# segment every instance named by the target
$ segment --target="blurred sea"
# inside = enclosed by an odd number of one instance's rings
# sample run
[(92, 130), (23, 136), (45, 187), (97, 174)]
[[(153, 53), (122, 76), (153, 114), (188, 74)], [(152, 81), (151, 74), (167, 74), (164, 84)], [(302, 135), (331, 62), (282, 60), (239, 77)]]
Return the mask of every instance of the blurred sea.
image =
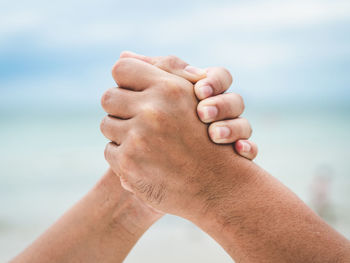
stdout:
[[(107, 167), (103, 155), (104, 146), (107, 142), (99, 132), (99, 123), (103, 116), (103, 111), (92, 108), (85, 110), (60, 111), (48, 112), (31, 109), (25, 112), (1, 110), (0, 116), (0, 262), (4, 262), (17, 254), (49, 226), (85, 193), (92, 187)], [(311, 204), (313, 197), (312, 188), (316, 177), (325, 170), (330, 179), (327, 193), (329, 220), (331, 224), (348, 238), (350, 238), (350, 110), (346, 107), (335, 107), (330, 111), (330, 107), (303, 108), (304, 107), (264, 107), (256, 108), (247, 106), (246, 116), (251, 122), (254, 130), (253, 139), (259, 145), (259, 156), (256, 161), (300, 196), (306, 203)], [(181, 261), (196, 262), (232, 262), (222, 249), (212, 240), (190, 223), (173, 216), (166, 216), (148, 231), (128, 257), (126, 262), (177, 262)]]

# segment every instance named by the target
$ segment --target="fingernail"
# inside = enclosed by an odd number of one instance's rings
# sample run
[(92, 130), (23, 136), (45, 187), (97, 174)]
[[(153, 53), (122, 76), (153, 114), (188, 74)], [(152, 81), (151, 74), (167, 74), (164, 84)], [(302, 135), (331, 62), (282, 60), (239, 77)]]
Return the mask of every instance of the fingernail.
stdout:
[(198, 88), (198, 92), (201, 100), (202, 99), (203, 99), (208, 97), (212, 95), (213, 93), (213, 89), (209, 86), (203, 86)]
[(184, 70), (192, 74), (194, 74), (200, 76), (206, 75), (206, 71), (202, 69), (198, 68), (188, 65), (189, 66), (186, 66)]
[(227, 127), (215, 127), (214, 130), (214, 139), (218, 139), (218, 140), (227, 138), (230, 134), (231, 132), (229, 128)]
[(248, 143), (243, 141), (239, 142), (242, 144), (242, 152), (250, 152), (251, 148), (251, 145)]
[(202, 114), (201, 113), (202, 121), (208, 121), (206, 122), (212, 121), (214, 120), (218, 113), (218, 111), (217, 107), (213, 106), (203, 106), (199, 108), (199, 110)]

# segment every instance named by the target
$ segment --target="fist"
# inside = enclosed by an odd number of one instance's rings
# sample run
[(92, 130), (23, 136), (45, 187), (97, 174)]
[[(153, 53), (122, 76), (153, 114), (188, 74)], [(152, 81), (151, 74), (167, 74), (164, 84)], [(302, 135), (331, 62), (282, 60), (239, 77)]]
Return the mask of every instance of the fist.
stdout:
[(198, 102), (195, 96), (193, 84), (185, 79), (168, 73), (156, 67), (139, 60), (131, 58), (123, 58), (118, 61), (111, 72), (119, 88), (108, 90), (102, 98), (102, 105), (109, 115), (101, 122), (101, 129), (104, 135), (113, 142), (107, 145), (105, 152), (105, 157), (113, 170), (121, 179), (123, 186), (134, 193), (141, 199), (157, 210), (189, 218), (203, 214), (211, 201), (229, 192), (227, 184), (238, 178), (240, 168), (248, 161), (234, 153), (232, 147), (223, 145), (217, 145), (211, 142), (207, 133), (207, 125), (199, 120), (196, 111)]

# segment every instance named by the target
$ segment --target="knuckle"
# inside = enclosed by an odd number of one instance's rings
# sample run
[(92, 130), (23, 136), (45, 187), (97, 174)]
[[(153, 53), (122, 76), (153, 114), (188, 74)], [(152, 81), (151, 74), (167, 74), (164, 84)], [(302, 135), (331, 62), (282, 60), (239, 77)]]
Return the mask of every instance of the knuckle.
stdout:
[(149, 105), (149, 104), (143, 106), (143, 116), (147, 123), (151, 124), (155, 124), (164, 122), (166, 119), (166, 113), (158, 107), (153, 106), (155, 105)]
[(173, 55), (168, 55), (170, 56), (161, 57), (156, 64), (156, 66), (170, 73), (175, 70), (177, 69), (181, 69), (185, 68), (188, 64), (179, 58)]
[(190, 88), (186, 85), (188, 83), (181, 83), (183, 82), (176, 79), (172, 79), (167, 77), (159, 80), (159, 85), (161, 86), (161, 90), (163, 94), (168, 98), (166, 99), (177, 100), (189, 95), (189, 91), (190, 91), (194, 90)]
[(119, 59), (113, 66), (111, 71), (113, 76), (116, 76), (118, 73), (121, 66), (122, 68), (123, 63), (123, 59)]
[(223, 112), (223, 113), (228, 115), (229, 112), (232, 104), (232, 102), (228, 100), (223, 96), (219, 96), (215, 98), (215, 104), (219, 111)]
[(217, 116), (219, 116), (218, 119), (230, 118), (237, 117), (235, 116), (234, 116), (236, 111), (235, 109), (236, 105), (234, 104), (233, 100), (228, 97), (230, 96), (225, 96), (226, 94), (222, 96), (221, 95), (208, 98), (203, 100), (204, 102), (204, 104), (216, 106), (218, 112)]
[(109, 154), (108, 144), (107, 144), (104, 150), (104, 156), (105, 160), (108, 160)]
[(112, 156), (112, 148), (111, 150), (112, 146), (111, 143), (108, 143), (105, 148), (104, 152), (104, 156), (107, 161), (111, 160)]
[(234, 120), (235, 121), (227, 121), (227, 127), (231, 130), (230, 139), (232, 142), (235, 141), (241, 137), (242, 137), (243, 131), (243, 126), (241, 122), (238, 122)]
[(213, 75), (207, 80), (209, 85), (213, 88), (216, 94), (222, 91), (223, 91), (224, 88), (221, 80), (218, 75)]
[(164, 64), (169, 68), (171, 69), (175, 69), (180, 67), (184, 64), (185, 64), (181, 59), (173, 55), (168, 55), (170, 56), (166, 56), (164, 60)]
[(107, 116), (105, 116), (102, 120), (100, 124), (100, 131), (104, 134), (106, 130)]
[(238, 105), (240, 105), (241, 111), (242, 113), (245, 109), (245, 103), (243, 98), (240, 94), (236, 94), (238, 102)]
[(118, 81), (118, 79), (120, 75), (124, 72), (131, 66), (131, 62), (134, 61), (130, 58), (121, 58), (113, 65), (112, 70), (112, 75), (115, 79), (117, 83)]
[[(104, 136), (105, 135), (108, 138), (112, 138), (109, 136), (113, 135), (113, 122), (111, 117), (107, 115), (102, 119), (102, 120), (100, 124), (100, 130)], [(112, 137), (113, 139), (113, 136)]]
[(249, 130), (248, 135), (249, 133), (248, 137), (251, 137), (253, 133), (253, 130), (251, 125), (249, 123)]
[(225, 74), (227, 78), (229, 83), (232, 83), (233, 79), (232, 75), (229, 70), (223, 67), (218, 68)]
[[(174, 122), (174, 113), (172, 113), (167, 110), (160, 107), (151, 107), (146, 109), (142, 116), (143, 122), (142, 134), (150, 135), (153, 139), (155, 137), (151, 135), (159, 136), (163, 136), (166, 134), (171, 134), (171, 132), (178, 129), (178, 128)], [(177, 114), (181, 115), (187, 113), (181, 109), (186, 107), (180, 107), (180, 109), (176, 109)], [(144, 141), (149, 140), (149, 138), (142, 137)], [(155, 140), (162, 140), (158, 138)]]
[(209, 78), (208, 76), (207, 83), (213, 88), (216, 93), (220, 93), (226, 90), (231, 84), (233, 79), (231, 74), (227, 69), (222, 67), (217, 67), (219, 68), (211, 68), (213, 69), (212, 73)]
[(179, 60), (179, 58), (173, 55), (169, 55), (165, 57), (165, 62), (166, 60), (169, 65), (176, 64)]
[(110, 104), (111, 98), (113, 97), (112, 93), (113, 95), (113, 88), (111, 88), (104, 92), (104, 93), (101, 98), (101, 104), (104, 109), (107, 109), (109, 104)]
[(170, 97), (172, 99), (177, 100), (185, 96), (187, 96), (187, 90), (183, 87), (179, 85), (171, 85), (173, 86), (169, 86), (169, 88), (167, 90), (166, 95)]
[(119, 58), (115, 64), (114, 64), (112, 68), (112, 72), (115, 73), (119, 71), (129, 63), (127, 62), (131, 59), (125, 58), (120, 58), (120, 60)]
[(157, 115), (158, 113), (158, 109), (156, 109), (156, 107), (152, 104), (144, 104), (142, 107), (142, 111), (144, 116), (147, 118), (147, 117), (152, 118), (152, 117)]
[(232, 115), (232, 117), (236, 117), (243, 113), (245, 108), (244, 101), (241, 95), (236, 93), (226, 93), (228, 94), (224, 94), (225, 98), (225, 101), (221, 103), (225, 104), (224, 106), (230, 116)]
[(241, 119), (242, 123), (242, 132), (244, 132), (245, 131), (247, 135), (248, 139), (252, 134), (252, 128), (249, 121), (247, 119), (243, 118)]

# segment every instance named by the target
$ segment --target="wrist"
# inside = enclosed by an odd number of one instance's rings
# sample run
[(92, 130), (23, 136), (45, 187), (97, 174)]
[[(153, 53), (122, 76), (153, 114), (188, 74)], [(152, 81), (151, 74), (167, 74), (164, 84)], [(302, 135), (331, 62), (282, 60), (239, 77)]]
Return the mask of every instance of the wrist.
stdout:
[(190, 219), (192, 222), (201, 227), (210, 228), (216, 228), (227, 225), (228, 218), (234, 214), (244, 201), (247, 196), (246, 192), (249, 192), (258, 185), (259, 179), (263, 174), (263, 170), (254, 163), (242, 157), (234, 156), (216, 169), (214, 171), (217, 177), (220, 177), (220, 182), (217, 181), (213, 182), (206, 186), (206, 190), (201, 199), (201, 208), (196, 216)]
[(141, 235), (155, 222), (164, 214), (159, 213), (146, 205), (133, 194), (125, 190), (120, 184), (120, 179), (109, 169), (106, 173), (95, 186), (93, 190), (92, 190), (99, 201), (99, 216), (107, 220), (107, 224), (112, 228), (123, 229), (129, 236), (129, 234), (137, 236)]
[[(242, 172), (233, 176), (232, 184), (228, 183), (225, 187), (230, 189), (231, 195), (226, 195), (208, 209), (206, 215), (193, 222), (213, 238), (237, 261), (251, 262), (259, 258), (260, 261), (277, 262), (285, 261), (306, 262), (312, 261), (319, 262), (330, 262), (336, 258), (347, 257), (345, 251), (349, 249), (347, 241), (323, 221), (311, 210), (292, 192), (277, 180), (252, 162), (250, 166), (240, 162)], [(323, 248), (327, 243), (327, 250)], [(308, 244), (313, 244), (312, 248)]]

